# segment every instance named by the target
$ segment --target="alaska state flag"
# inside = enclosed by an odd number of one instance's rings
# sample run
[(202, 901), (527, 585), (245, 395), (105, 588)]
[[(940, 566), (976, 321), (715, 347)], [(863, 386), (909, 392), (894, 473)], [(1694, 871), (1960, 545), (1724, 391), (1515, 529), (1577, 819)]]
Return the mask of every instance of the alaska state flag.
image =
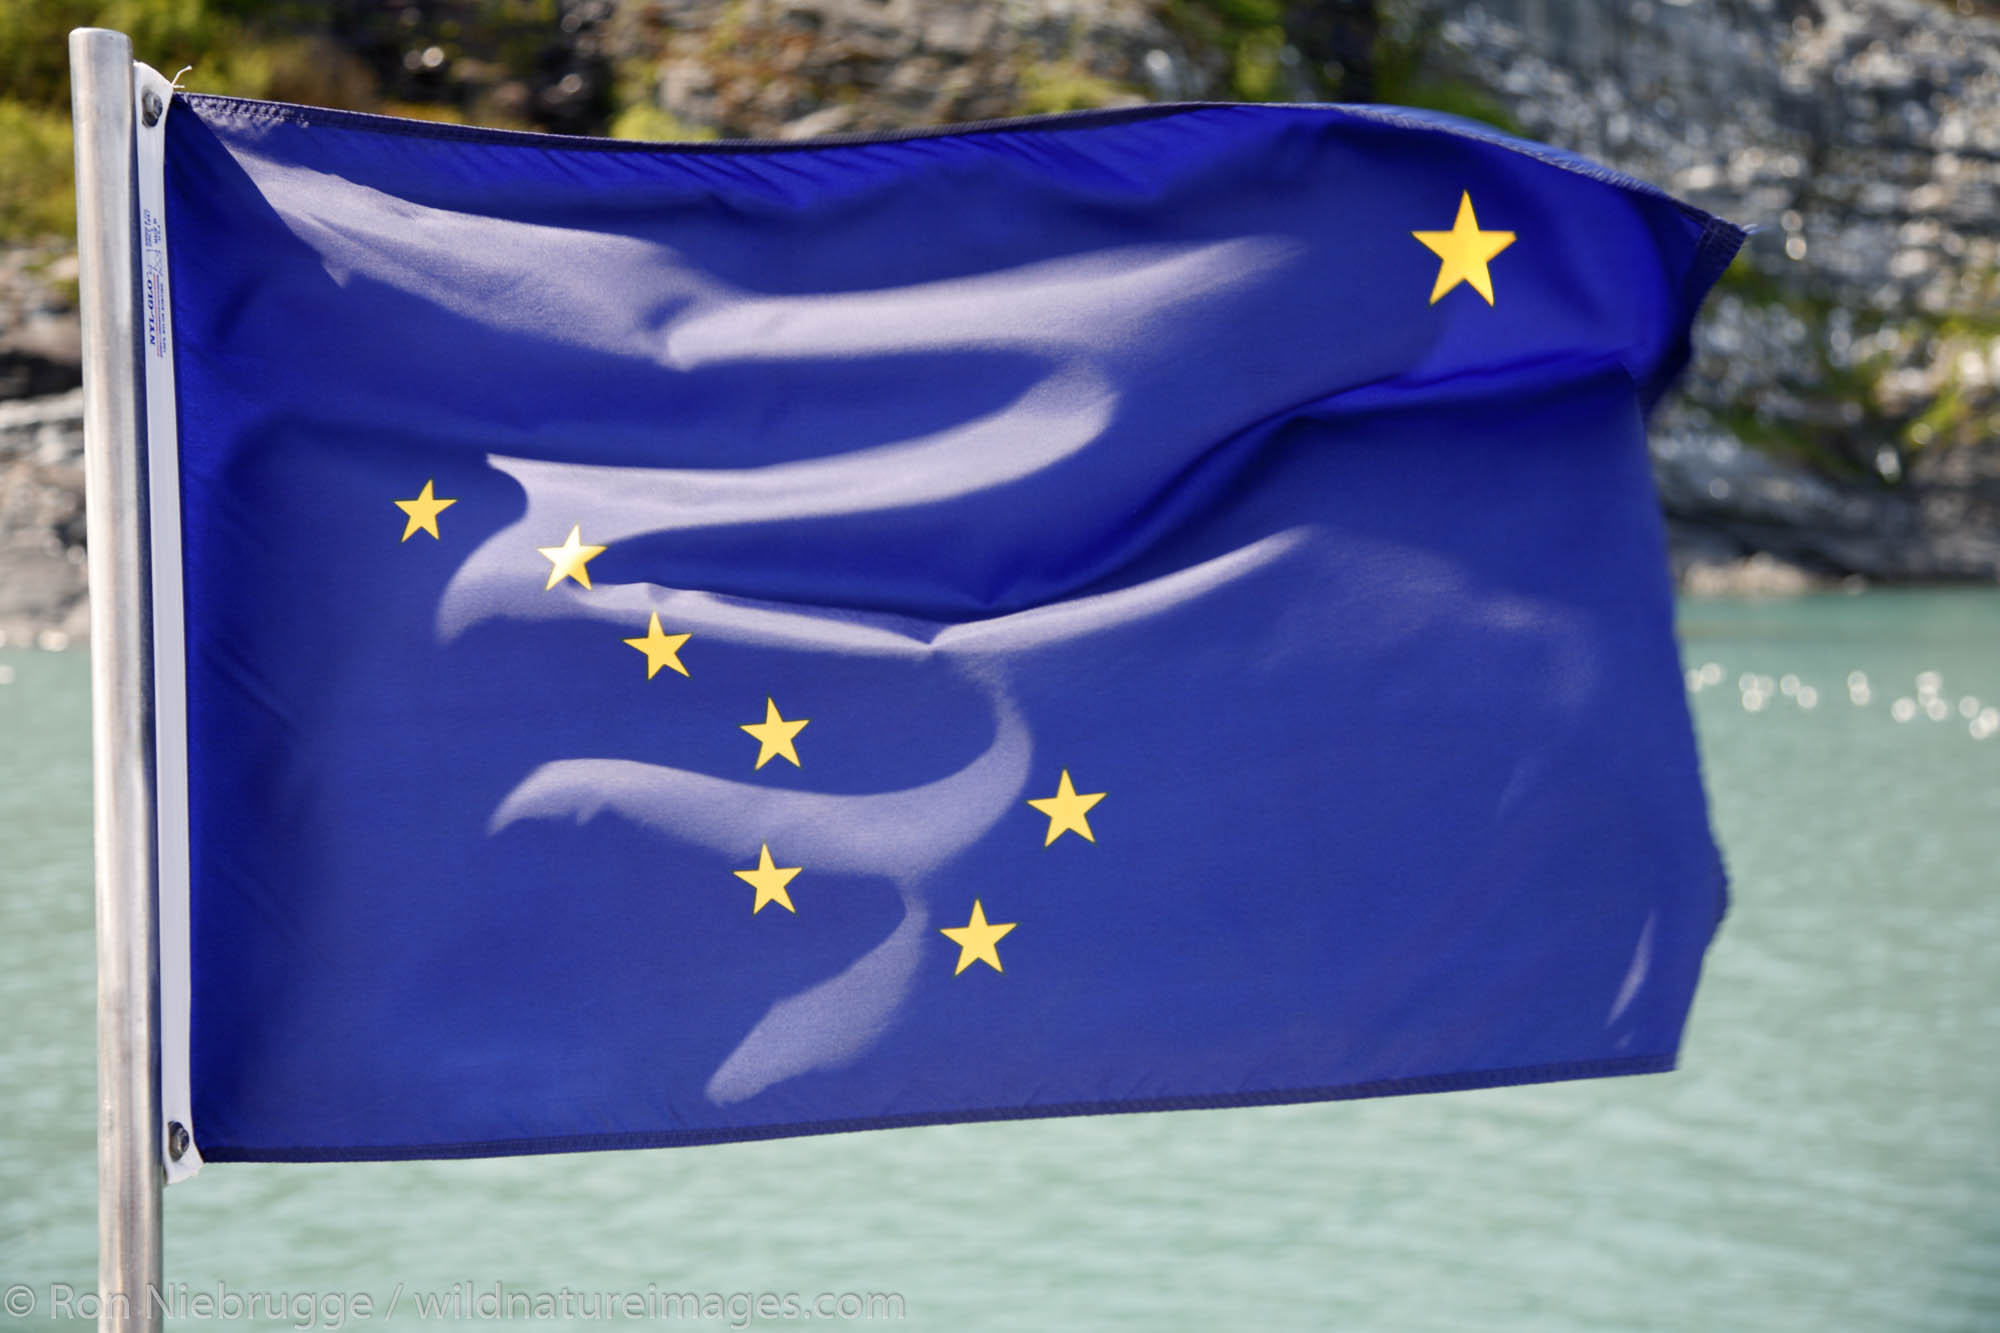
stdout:
[(187, 748), (162, 781), (186, 784), (188, 952), (190, 1129), (206, 1160), (382, 1159), (670, 1145), (948, 1121), (1331, 1099), (1669, 1069), (1724, 896), (1683, 688), (1643, 422), (1685, 359), (1690, 320), (1742, 234), (1641, 184), (1544, 149), (1398, 111), (1320, 106), (1166, 106), (824, 143), (641, 145), (490, 132), (191, 95), (165, 118), (164, 197), (175, 381)]

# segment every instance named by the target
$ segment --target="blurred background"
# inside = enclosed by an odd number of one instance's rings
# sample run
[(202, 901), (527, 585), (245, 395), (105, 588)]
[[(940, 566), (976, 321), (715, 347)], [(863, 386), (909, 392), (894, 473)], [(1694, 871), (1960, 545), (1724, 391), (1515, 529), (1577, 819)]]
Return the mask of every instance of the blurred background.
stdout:
[(48, 1307), (48, 1284), (92, 1285), (94, 1246), (87, 622), (65, 32), (86, 23), (127, 30), (140, 58), (196, 89), (519, 129), (651, 139), (800, 138), (1174, 99), (1383, 101), (1446, 110), (1586, 154), (1759, 231), (1706, 305), (1690, 374), (1652, 422), (1656, 474), (1671, 533), (1687, 685), (1734, 895), (1674, 1075), (1348, 1104), (964, 1126), (678, 1151), (455, 1163), (215, 1168), (168, 1196), (167, 1279), (202, 1290), (372, 1293), (377, 1321), (397, 1286), (899, 1293), (910, 1328), (1992, 1330), (2000, 1324), (2000, 339), (2000, 1), (1962, 0), (441, 0), (312, 4), (216, 0), (0, 0), (0, 1013), (0, 1282), (30, 1284), (41, 1304), (0, 1329), (75, 1327)]

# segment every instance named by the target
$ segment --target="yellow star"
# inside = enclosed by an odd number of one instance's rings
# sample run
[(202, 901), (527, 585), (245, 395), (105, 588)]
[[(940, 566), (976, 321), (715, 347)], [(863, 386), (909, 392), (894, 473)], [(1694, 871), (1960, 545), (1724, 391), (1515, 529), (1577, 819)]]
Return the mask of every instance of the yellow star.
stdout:
[(434, 497), (432, 480), (427, 480), (419, 496), (410, 500), (397, 500), (392, 502), (407, 515), (407, 519), (401, 540), (406, 541), (418, 531), (426, 531), (435, 539), (441, 538), (436, 520), (442, 510), (456, 503), (456, 499)]
[(1048, 846), (1064, 833), (1073, 831), (1094, 844), (1094, 837), (1087, 819), (1087, 812), (1103, 799), (1107, 793), (1079, 794), (1074, 789), (1069, 772), (1065, 768), (1061, 774), (1057, 793), (1050, 798), (1030, 799), (1027, 803), (1051, 819), (1044, 845)]
[(1514, 242), (1516, 234), (1510, 231), (1483, 231), (1479, 229), (1468, 191), (1463, 193), (1453, 229), (1449, 231), (1413, 231), (1412, 235), (1439, 256), (1442, 262), (1430, 299), (1433, 305), (1462, 281), (1468, 283), (1492, 306), (1495, 300), (1488, 266), (1489, 262)]
[(649, 628), (645, 637), (625, 638), (623, 642), (646, 654), (648, 661), (647, 680), (652, 679), (663, 666), (668, 667), (685, 677), (691, 675), (678, 658), (678, 650), (691, 638), (690, 634), (667, 635), (663, 633), (657, 612), (651, 615)]
[(775, 866), (766, 843), (761, 846), (758, 866), (752, 870), (738, 870), (731, 873), (756, 888), (756, 898), (752, 914), (760, 912), (765, 905), (774, 902), (795, 914), (796, 910), (788, 894), (786, 886), (803, 867), (781, 868)]
[(954, 928), (941, 928), (941, 932), (959, 946), (960, 953), (953, 975), (959, 975), (975, 961), (984, 961), (996, 971), (1003, 971), (997, 949), (997, 942), (1013, 930), (1017, 923), (989, 923), (984, 915), (982, 903), (976, 899), (967, 926)]
[(574, 526), (564, 544), (558, 547), (536, 548), (553, 564), (544, 590), (552, 590), (565, 578), (573, 579), (587, 590), (591, 585), (586, 566), (589, 560), (604, 552), (604, 546), (588, 546), (581, 543), (579, 526)]
[(757, 724), (741, 724), (741, 728), (760, 742), (760, 752), (753, 768), (760, 769), (772, 758), (782, 756), (799, 768), (800, 763), (793, 741), (799, 731), (809, 724), (810, 719), (784, 720), (780, 714), (773, 700), (767, 697), (767, 713), (764, 722)]

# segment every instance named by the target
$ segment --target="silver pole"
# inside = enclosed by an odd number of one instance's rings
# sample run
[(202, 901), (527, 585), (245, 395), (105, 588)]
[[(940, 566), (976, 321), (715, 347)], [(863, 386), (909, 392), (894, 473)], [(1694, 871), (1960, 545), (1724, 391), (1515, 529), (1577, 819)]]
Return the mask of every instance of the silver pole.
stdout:
[(161, 1327), (154, 1300), (163, 1273), (156, 877), (149, 582), (144, 528), (145, 498), (141, 451), (142, 393), (138, 365), (133, 69), (130, 40), (116, 31), (84, 28), (70, 34), (85, 402), (86, 505), (91, 621), (98, 1024), (99, 1327), (102, 1333), (148, 1333)]

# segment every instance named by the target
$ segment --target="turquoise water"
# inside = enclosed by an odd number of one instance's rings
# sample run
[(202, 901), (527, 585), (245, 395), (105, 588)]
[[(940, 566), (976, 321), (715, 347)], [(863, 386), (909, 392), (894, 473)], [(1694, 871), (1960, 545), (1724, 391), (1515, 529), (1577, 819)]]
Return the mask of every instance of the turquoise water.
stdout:
[[(1982, 709), (2000, 706), (2000, 593), (1872, 593), (1764, 603), (1688, 602), (1681, 611), (1687, 665), (1718, 667), (1692, 696), (1735, 899), (1699, 995), (1677, 1074), (1332, 1105), (947, 1127), (702, 1149), (457, 1163), (216, 1167), (168, 1194), (168, 1294), (264, 1300), (255, 1317), (175, 1320), (175, 1327), (492, 1327), (494, 1319), (425, 1317), (424, 1298), (516, 1296), (514, 1325), (587, 1327), (604, 1321), (601, 1294), (714, 1293), (720, 1317), (616, 1320), (712, 1327), (799, 1322), (753, 1318), (756, 1296), (899, 1295), (906, 1318), (852, 1321), (909, 1328), (1484, 1330), (1967, 1330), (2000, 1328), (2000, 737), (1982, 734)], [(1, 653), (0, 828), (0, 1285), (26, 1284), (37, 1308), (0, 1329), (81, 1328), (77, 1301), (51, 1311), (52, 1284), (86, 1292), (94, 1280), (93, 1094), (86, 662), (80, 654)], [(532, 1297), (567, 1290), (571, 1318), (533, 1319)], [(1868, 675), (1866, 704), (1847, 688), (1853, 671)]]

